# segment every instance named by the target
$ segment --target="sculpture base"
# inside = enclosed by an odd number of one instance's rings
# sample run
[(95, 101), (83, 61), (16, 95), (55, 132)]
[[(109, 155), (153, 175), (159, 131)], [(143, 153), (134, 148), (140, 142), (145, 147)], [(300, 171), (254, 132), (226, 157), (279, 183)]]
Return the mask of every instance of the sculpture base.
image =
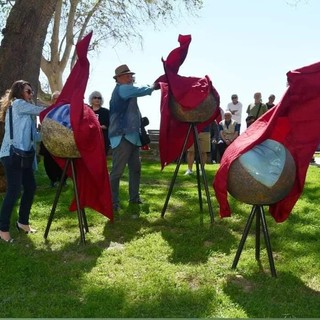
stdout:
[(214, 222), (214, 218), (212, 206), (211, 202), (206, 174), (203, 163), (202, 159), (202, 155), (200, 146), (199, 141), (197, 128), (195, 123), (190, 123), (188, 131), (184, 142), (178, 162), (171, 182), (164, 206), (161, 213), (161, 217), (164, 217), (173, 188), (185, 150), (186, 150), (186, 145), (191, 132), (192, 130), (194, 135), (195, 157), (196, 161), (197, 181), (200, 210), (201, 214), (203, 210), (202, 201), (201, 189), (200, 176), (200, 172), (199, 165), (200, 163), (204, 187), (205, 191), (210, 215), (212, 224)]
[(253, 205), (250, 216), (249, 217), (243, 234), (232, 266), (233, 269), (235, 269), (237, 265), (247, 237), (253, 220), (256, 215), (256, 241), (255, 256), (257, 261), (260, 261), (260, 224), (262, 228), (266, 245), (269, 261), (271, 273), (273, 277), (277, 277), (273, 258), (271, 246), (270, 239), (267, 227), (263, 206), (259, 205)]
[(84, 209), (81, 209), (79, 200), (75, 168), (74, 163), (74, 159), (66, 159), (66, 161), (61, 178), (59, 184), (53, 204), (52, 208), (44, 235), (44, 238), (47, 239), (51, 224), (52, 223), (57, 204), (62, 190), (63, 184), (65, 180), (67, 170), (71, 165), (72, 176), (75, 196), (77, 208), (77, 215), (79, 224), (80, 234), (80, 242), (84, 244), (85, 242), (85, 232), (89, 232), (87, 221)]

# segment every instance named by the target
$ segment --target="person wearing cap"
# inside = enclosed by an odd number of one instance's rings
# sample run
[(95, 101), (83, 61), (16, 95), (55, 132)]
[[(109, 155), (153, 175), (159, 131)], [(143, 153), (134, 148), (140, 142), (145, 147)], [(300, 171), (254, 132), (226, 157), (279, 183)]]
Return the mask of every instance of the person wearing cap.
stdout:
[(242, 110), (242, 103), (238, 101), (238, 95), (236, 94), (232, 94), (230, 103), (228, 103), (226, 110), (230, 111), (232, 115), (232, 119), (238, 123), (240, 129), (241, 124)]
[(120, 209), (119, 202), (119, 192), (120, 180), (127, 164), (129, 172), (129, 202), (135, 204), (141, 204), (140, 193), (139, 194), (141, 169), (140, 154), (140, 150), (141, 143), (140, 138), (141, 116), (137, 101), (137, 98), (142, 96), (151, 95), (153, 91), (160, 88), (159, 84), (155, 83), (150, 86), (138, 86), (134, 85), (134, 80), (133, 76), (135, 73), (131, 71), (127, 65), (123, 64), (116, 68), (114, 77), (116, 84), (111, 96), (110, 105), (109, 137), (112, 150), (112, 168), (110, 174), (110, 178), (113, 206), (114, 210)]
[(235, 121), (232, 118), (232, 113), (229, 111), (225, 111), (224, 116), (224, 120), (220, 121), (219, 124), (219, 129), (220, 139), (218, 143), (218, 147), (220, 155), (221, 159), (226, 149), (239, 135), (240, 131), (239, 124)]

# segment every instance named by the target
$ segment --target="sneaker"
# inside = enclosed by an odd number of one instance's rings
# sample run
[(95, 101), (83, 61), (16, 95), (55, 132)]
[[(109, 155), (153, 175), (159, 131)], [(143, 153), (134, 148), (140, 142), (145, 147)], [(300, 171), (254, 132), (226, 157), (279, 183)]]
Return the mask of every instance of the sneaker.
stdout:
[(188, 169), (185, 173), (184, 175), (192, 175), (193, 174), (192, 170)]

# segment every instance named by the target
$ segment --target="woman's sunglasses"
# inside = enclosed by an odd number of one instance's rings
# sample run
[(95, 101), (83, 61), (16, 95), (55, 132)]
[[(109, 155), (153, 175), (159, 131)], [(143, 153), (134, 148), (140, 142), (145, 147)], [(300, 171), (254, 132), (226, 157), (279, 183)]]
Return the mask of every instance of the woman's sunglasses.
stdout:
[(25, 90), (24, 91), (30, 95), (30, 94), (34, 94), (33, 90), (29, 89)]

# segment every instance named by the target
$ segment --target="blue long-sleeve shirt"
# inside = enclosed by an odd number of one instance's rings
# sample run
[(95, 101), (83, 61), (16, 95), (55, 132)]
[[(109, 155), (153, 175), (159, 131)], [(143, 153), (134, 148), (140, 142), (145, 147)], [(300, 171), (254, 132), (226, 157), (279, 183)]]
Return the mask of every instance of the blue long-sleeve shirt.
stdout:
[(140, 130), (141, 116), (137, 102), (137, 97), (148, 95), (151, 95), (154, 89), (152, 86), (143, 86), (139, 87), (131, 84), (117, 84), (112, 94), (110, 102), (110, 118), (109, 135), (111, 147), (114, 148), (118, 146), (123, 136), (134, 145), (141, 146), (140, 135), (139, 136)]
[[(41, 138), (40, 133), (37, 132), (36, 127), (35, 120), (35, 116), (39, 114), (44, 108), (32, 104), (22, 99), (15, 99), (12, 103), (12, 111), (13, 133), (13, 139), (12, 143), (16, 148), (27, 151), (31, 149), (32, 146), (34, 146), (36, 141), (40, 141)], [(5, 132), (3, 140), (0, 151), (0, 158), (10, 155), (10, 133), (9, 112), (9, 108), (6, 113), (5, 120)]]

